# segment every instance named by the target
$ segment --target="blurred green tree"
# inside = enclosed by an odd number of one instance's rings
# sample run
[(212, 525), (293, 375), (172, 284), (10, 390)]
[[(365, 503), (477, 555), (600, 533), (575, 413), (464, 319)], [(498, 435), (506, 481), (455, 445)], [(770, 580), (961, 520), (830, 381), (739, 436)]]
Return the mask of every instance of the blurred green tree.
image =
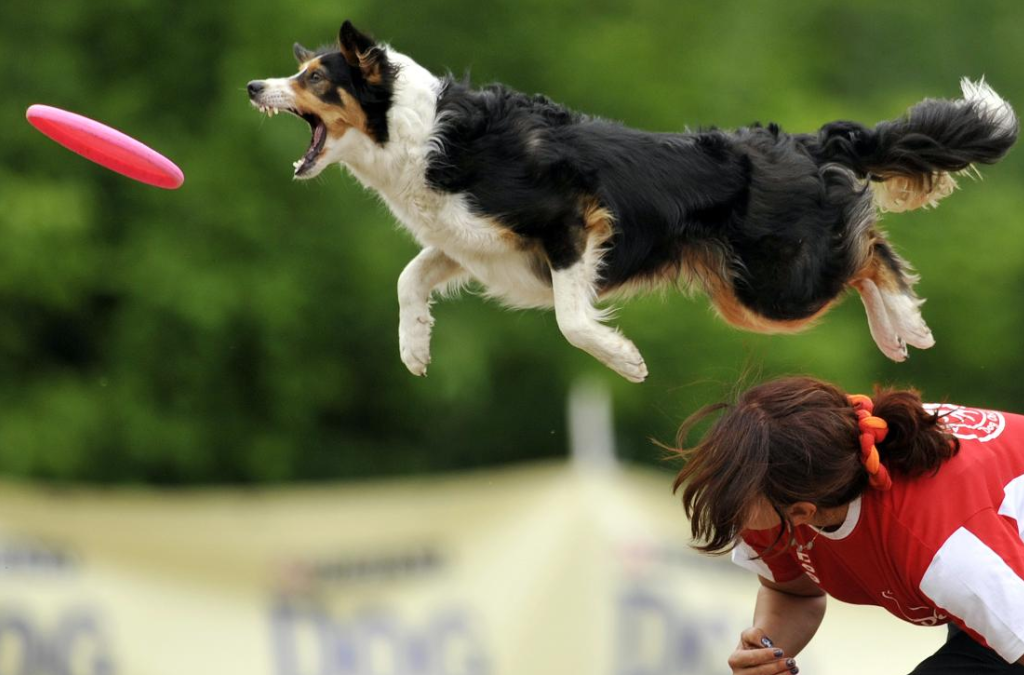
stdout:
[[(304, 124), (264, 120), (249, 108), (244, 89), (248, 79), (292, 72), (291, 42), (330, 43), (346, 17), (438, 72), (470, 70), (478, 83), (496, 80), (638, 127), (661, 130), (773, 120), (796, 132), (839, 118), (872, 122), (897, 115), (924, 96), (955, 96), (959, 77), (985, 75), (1007, 99), (1024, 108), (1018, 46), (1024, 43), (1024, 6), (1013, 0), (972, 5), (948, 0), (793, 3), (717, 1), (612, 3), (605, 0), (395, 0), (349, 4), (132, 0), (15, 2), (0, 7), (0, 112), (0, 346), (0, 471), (9, 476), (102, 482), (201, 483), (334, 479), (467, 468), (564, 454), (564, 396), (573, 379), (588, 374), (609, 381), (615, 397), (620, 451), (629, 458), (650, 462), (660, 455), (647, 438), (669, 441), (680, 419), (706, 401), (722, 397), (741, 373), (810, 372), (859, 390), (876, 381), (916, 384), (929, 397), (1024, 411), (1023, 194), (1024, 162), (1019, 151), (936, 210), (885, 218), (895, 244), (922, 272), (920, 291), (939, 344), (896, 366), (873, 347), (859, 301), (851, 298), (808, 333), (784, 338), (737, 333), (712, 315), (703, 299), (668, 293), (625, 303), (617, 318), (646, 356), (653, 376), (641, 387), (627, 384), (563, 341), (550, 313), (512, 313), (471, 295), (438, 304), (430, 378), (408, 376), (397, 355), (395, 279), (417, 248), (373, 197), (336, 170), (309, 184), (290, 181), (290, 163), (308, 143)], [(156, 147), (183, 166), (187, 183), (177, 192), (157, 191), (104, 171), (49, 143), (20, 119), (36, 101), (68, 108), (112, 124)]]

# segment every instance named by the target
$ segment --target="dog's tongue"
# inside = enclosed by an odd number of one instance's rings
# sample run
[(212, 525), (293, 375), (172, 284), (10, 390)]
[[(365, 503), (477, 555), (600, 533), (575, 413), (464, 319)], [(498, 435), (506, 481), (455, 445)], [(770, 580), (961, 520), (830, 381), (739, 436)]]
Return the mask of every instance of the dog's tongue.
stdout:
[(302, 158), (294, 163), (296, 176), (300, 176), (307, 172), (314, 164), (323, 146), (325, 140), (326, 128), (322, 123), (317, 123), (313, 128), (313, 134), (310, 147)]

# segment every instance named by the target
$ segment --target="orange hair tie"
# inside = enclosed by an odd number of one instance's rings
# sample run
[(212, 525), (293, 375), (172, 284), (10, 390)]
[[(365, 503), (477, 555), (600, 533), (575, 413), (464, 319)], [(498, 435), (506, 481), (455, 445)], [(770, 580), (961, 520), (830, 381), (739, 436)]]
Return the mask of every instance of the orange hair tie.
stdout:
[(869, 475), (869, 482), (872, 487), (885, 491), (891, 488), (891, 478), (887, 469), (881, 462), (876, 444), (886, 437), (888, 426), (884, 420), (871, 414), (873, 410), (873, 402), (868, 396), (860, 394), (848, 395), (848, 400), (857, 414), (860, 433), (859, 438), (861, 449), (861, 461)]

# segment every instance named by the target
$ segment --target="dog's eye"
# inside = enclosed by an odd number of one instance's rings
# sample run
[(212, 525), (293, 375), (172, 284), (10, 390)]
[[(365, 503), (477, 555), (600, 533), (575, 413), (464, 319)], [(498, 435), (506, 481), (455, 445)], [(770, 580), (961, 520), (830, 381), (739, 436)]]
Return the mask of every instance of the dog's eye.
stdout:
[(314, 72), (310, 74), (309, 79), (311, 83), (320, 83), (323, 79), (323, 75), (319, 72)]

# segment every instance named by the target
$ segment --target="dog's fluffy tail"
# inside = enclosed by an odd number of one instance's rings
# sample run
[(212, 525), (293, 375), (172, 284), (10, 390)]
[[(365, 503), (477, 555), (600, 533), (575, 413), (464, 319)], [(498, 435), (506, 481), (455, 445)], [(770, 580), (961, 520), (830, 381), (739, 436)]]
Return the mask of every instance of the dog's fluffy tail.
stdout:
[(1016, 141), (1019, 131), (1019, 121), (1010, 105), (982, 80), (976, 83), (965, 78), (960, 82), (964, 98), (957, 100), (926, 100), (912, 107), (904, 118), (879, 123), (873, 130), (852, 122), (837, 122), (826, 125), (819, 131), (818, 142), (824, 161), (839, 163), (852, 169), (860, 176), (871, 180), (876, 204), (884, 211), (902, 211), (933, 205), (956, 189), (956, 182), (950, 174), (966, 170), (976, 163), (991, 164), (1000, 160)]

